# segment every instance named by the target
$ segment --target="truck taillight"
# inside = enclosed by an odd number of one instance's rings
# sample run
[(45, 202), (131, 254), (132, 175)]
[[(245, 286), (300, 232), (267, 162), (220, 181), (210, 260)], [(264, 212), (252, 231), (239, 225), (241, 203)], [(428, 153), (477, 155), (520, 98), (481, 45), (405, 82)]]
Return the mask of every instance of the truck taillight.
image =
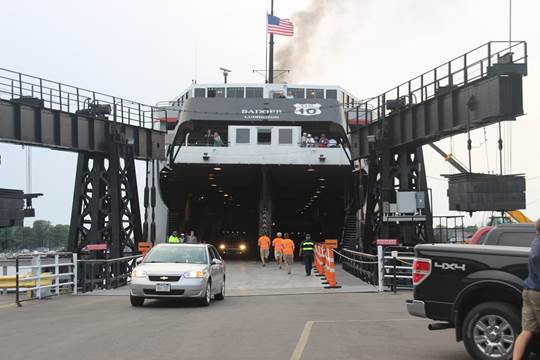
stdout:
[(418, 258), (413, 261), (413, 270), (412, 275), (413, 285), (417, 285), (424, 281), (431, 273), (431, 259), (426, 259)]

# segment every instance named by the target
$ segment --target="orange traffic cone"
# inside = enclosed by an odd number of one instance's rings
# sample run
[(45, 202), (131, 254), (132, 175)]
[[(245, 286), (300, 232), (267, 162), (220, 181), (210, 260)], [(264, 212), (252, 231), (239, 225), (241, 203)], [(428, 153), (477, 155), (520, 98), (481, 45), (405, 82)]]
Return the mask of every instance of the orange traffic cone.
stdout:
[(326, 273), (326, 277), (328, 285), (329, 286), (325, 286), (325, 288), (341, 288), (341, 286), (337, 285), (337, 283), (335, 273), (335, 267), (333, 250), (331, 249), (326, 249), (328, 261), (328, 269)]

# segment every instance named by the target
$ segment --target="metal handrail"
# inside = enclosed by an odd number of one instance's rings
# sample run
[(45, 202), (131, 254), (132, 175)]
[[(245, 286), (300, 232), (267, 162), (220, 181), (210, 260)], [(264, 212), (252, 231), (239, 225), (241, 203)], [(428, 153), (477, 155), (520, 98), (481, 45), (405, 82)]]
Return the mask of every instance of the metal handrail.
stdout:
[(88, 102), (94, 102), (101, 105), (110, 105), (113, 113), (110, 117), (103, 118), (125, 124), (148, 128), (153, 128), (156, 121), (153, 114), (160, 109), (152, 106), (91, 90), (53, 81), (46, 79), (13, 71), (8, 69), (0, 68), (0, 99), (11, 100), (17, 100), (26, 97), (42, 100), (43, 108), (64, 111), (70, 113), (88, 108)]
[(81, 273), (79, 277), (80, 282), (79, 285), (83, 292), (92, 291), (95, 289), (108, 289), (115, 288), (126, 285), (129, 282), (132, 269), (136, 266), (136, 259), (142, 257), (142, 255), (135, 255), (120, 258), (110, 259), (95, 259), (79, 260), (79, 268)]

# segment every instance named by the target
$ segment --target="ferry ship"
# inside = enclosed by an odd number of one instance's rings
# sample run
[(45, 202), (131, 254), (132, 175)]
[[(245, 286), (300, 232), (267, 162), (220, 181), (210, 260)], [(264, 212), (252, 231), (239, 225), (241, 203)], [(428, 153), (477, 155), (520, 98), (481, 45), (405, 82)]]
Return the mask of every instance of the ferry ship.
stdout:
[(356, 116), (350, 116), (349, 110), (357, 109), (358, 100), (339, 86), (313, 86), (269, 83), (264, 84), (193, 84), (173, 100), (159, 103), (159, 126), (167, 132), (167, 161), (152, 165), (148, 171), (147, 182), (157, 189), (146, 203), (147, 211), (145, 226), (150, 228), (157, 242), (163, 242), (172, 231), (185, 232), (194, 231), (199, 240), (220, 245), (231, 241), (242, 242), (244, 248), (255, 249), (259, 234), (266, 232), (272, 237), (278, 232), (289, 233), (293, 239), (299, 240), (308, 232), (316, 239), (340, 239), (345, 219), (354, 197), (353, 174), (354, 167), (350, 157), (350, 147), (347, 133), (363, 121)]

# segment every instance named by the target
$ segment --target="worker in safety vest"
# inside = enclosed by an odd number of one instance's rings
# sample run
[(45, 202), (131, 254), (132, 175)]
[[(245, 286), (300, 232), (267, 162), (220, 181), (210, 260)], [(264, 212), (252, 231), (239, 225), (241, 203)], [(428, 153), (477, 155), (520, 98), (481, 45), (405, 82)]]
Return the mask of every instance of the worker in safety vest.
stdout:
[(310, 276), (311, 274), (313, 260), (314, 244), (313, 240), (311, 238), (310, 234), (306, 234), (305, 239), (301, 244), (300, 246), (299, 255), (303, 256), (304, 264), (305, 266), (306, 276)]
[(274, 247), (274, 256), (276, 261), (279, 266), (280, 270), (282, 268), (283, 258), (283, 254), (282, 241), (283, 241), (281, 232), (278, 232), (276, 236), (272, 242), (272, 246)]
[(293, 241), (289, 238), (289, 234), (285, 232), (282, 242), (283, 254), (283, 258), (286, 265), (288, 274), (291, 274), (291, 267), (294, 261), (294, 253), (295, 245)]
[(180, 239), (179, 239), (177, 231), (173, 231), (173, 233), (169, 236), (168, 241), (168, 243), (175, 244), (176, 244), (180, 243)]
[(258, 245), (260, 249), (260, 256), (263, 268), (265, 265), (266, 267), (266, 262), (268, 261), (270, 245), (270, 239), (267, 235), (266, 231), (265, 230), (262, 235), (259, 237), (258, 241)]

